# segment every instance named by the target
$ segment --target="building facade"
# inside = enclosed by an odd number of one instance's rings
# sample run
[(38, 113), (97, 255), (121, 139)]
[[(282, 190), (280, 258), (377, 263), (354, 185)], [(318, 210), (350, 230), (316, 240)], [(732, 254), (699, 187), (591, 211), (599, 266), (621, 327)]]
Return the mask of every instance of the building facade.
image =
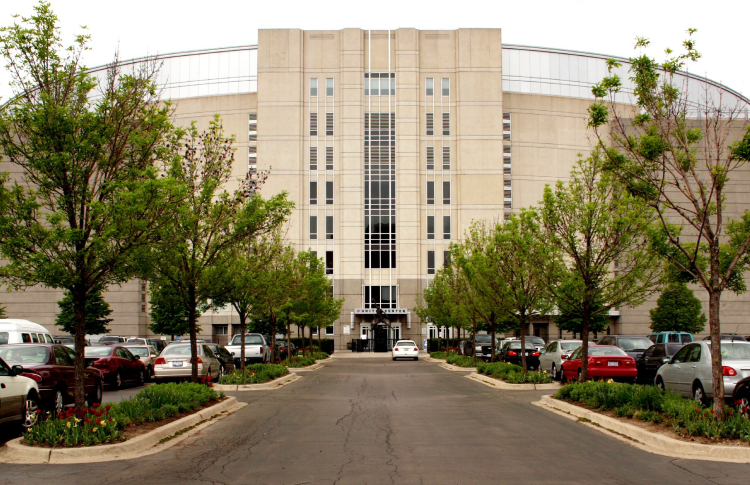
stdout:
[[(285, 190), (296, 206), (288, 227), (288, 239), (300, 250), (312, 250), (323, 259), (336, 297), (346, 299), (340, 319), (332, 326), (319, 331), (341, 350), (354, 338), (373, 338), (373, 321), (378, 305), (388, 321), (387, 339), (410, 338), (419, 342), (440, 332), (430, 322), (421, 322), (413, 311), (418, 297), (444, 263), (450, 244), (458, 240), (475, 220), (500, 221), (521, 208), (538, 204), (545, 186), (567, 178), (576, 159), (590, 149), (586, 126), (592, 86), (607, 74), (605, 60), (611, 56), (502, 44), (501, 29), (461, 29), (450, 31), (421, 31), (417, 29), (313, 31), (283, 29), (259, 31), (259, 45), (162, 55), (159, 81), (165, 98), (174, 100), (176, 124), (187, 125), (194, 120), (203, 128), (216, 113), (221, 114), (226, 131), (237, 136), (237, 179), (250, 170), (272, 170), (262, 191), (266, 196)], [(136, 281), (109, 291), (106, 296), (114, 310), (113, 335), (148, 335), (147, 282)], [(52, 328), (61, 292), (36, 288), (8, 294), (4, 300), (10, 317), (27, 318)], [(612, 311), (611, 333), (647, 334), (652, 301), (638, 308)], [(205, 314), (201, 320), (204, 337), (224, 342), (237, 329), (238, 317), (229, 310)], [(722, 314), (725, 325), (750, 335), (750, 325), (741, 317), (748, 312), (748, 297), (726, 297)], [(684, 74), (680, 79), (696, 97), (721, 87), (738, 102), (748, 102), (739, 94), (706, 80)], [(547, 338), (558, 336), (558, 330), (548, 318), (531, 323), (528, 332)], [(736, 217), (750, 202), (744, 190), (728, 195)], [(619, 102), (631, 102), (627, 80)], [(619, 75), (628, 79), (626, 62)], [(136, 65), (142, 58), (123, 62)]]

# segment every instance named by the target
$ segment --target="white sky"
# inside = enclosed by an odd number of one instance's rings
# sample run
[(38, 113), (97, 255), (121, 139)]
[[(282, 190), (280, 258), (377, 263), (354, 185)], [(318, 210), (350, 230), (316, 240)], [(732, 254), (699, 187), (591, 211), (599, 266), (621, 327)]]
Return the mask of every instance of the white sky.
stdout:
[[(270, 0), (51, 0), (52, 8), (59, 17), (64, 41), (68, 45), (83, 24), (92, 36), (91, 49), (86, 55), (85, 64), (90, 67), (107, 63), (119, 45), (122, 59), (186, 50), (256, 44), (258, 28), (299, 28), (307, 30), (323, 30), (356, 27), (367, 29), (393, 29), (401, 27), (413, 27), (426, 30), (468, 27), (502, 28), (504, 43), (572, 49), (627, 57), (633, 54), (633, 42), (637, 35), (651, 38), (653, 48), (648, 52), (661, 61), (664, 47), (679, 48), (688, 27), (697, 28), (697, 48), (704, 56), (690, 71), (720, 82), (750, 97), (750, 68), (746, 62), (747, 23), (750, 16), (750, 0), (681, 1), (637, 0), (618, 2), (579, 0), (517, 0), (513, 1), (437, 0), (312, 1)], [(12, 24), (11, 14), (29, 15), (36, 0), (0, 0), (0, 27)], [(11, 93), (7, 70), (0, 68), (0, 96), (5, 101)]]

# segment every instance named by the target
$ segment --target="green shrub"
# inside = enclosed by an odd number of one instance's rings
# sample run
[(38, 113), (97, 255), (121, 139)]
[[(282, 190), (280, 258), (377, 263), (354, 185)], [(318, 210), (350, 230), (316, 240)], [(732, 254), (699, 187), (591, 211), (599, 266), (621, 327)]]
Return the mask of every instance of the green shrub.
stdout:
[(473, 367), (481, 361), (475, 359), (475, 357), (458, 355), (452, 353), (446, 357), (446, 363), (462, 367)]
[[(317, 336), (313, 336), (313, 347), (316, 351), (320, 351), (324, 352), (328, 354), (332, 354), (334, 350), (334, 340), (329, 338), (322, 338), (320, 341), (320, 347)], [(303, 347), (302, 342), (302, 338), (298, 337), (292, 337), (290, 340), (300, 351)], [(309, 343), (309, 336), (305, 338), (304, 347), (309, 350), (310, 346)]]
[(446, 358), (450, 356), (454, 356), (459, 355), (454, 351), (446, 351), (448, 352), (443, 351), (437, 352), (430, 352), (429, 354), (432, 358), (445, 360)]
[(479, 363), (477, 366), (478, 373), (487, 375), (497, 379), (500, 379), (512, 384), (518, 384), (531, 383), (538, 384), (551, 383), (552, 379), (547, 373), (542, 371), (523, 373), (523, 367), (514, 364), (499, 362), (493, 363)]
[(630, 406), (628, 404), (615, 408), (613, 412), (615, 416), (622, 417), (632, 418), (635, 414), (635, 410)]
[(289, 373), (286, 366), (279, 364), (253, 364), (245, 367), (244, 375), (240, 369), (235, 369), (235, 371), (222, 377), (219, 382), (221, 384), (240, 385), (238, 384), (254, 384), (263, 383), (283, 376)]
[(280, 363), (288, 368), (297, 368), (310, 366), (316, 363), (316, 358), (309, 356), (296, 356), (289, 359), (285, 360)]

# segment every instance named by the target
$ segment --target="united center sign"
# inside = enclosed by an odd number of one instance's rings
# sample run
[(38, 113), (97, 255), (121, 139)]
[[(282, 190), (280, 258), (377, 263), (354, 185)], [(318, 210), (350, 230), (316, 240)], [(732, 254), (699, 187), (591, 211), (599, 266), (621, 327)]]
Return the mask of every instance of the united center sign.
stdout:
[[(386, 308), (382, 309), (383, 313), (389, 315), (404, 315), (409, 314), (409, 309), (403, 308)], [(375, 315), (378, 309), (370, 308), (354, 308), (354, 314), (361, 315)]]

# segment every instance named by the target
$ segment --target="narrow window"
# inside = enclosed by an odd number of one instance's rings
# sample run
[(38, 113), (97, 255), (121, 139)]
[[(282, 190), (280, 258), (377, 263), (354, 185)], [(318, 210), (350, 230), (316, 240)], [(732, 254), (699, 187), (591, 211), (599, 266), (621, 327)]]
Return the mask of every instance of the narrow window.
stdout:
[(426, 166), (427, 170), (433, 170), (434, 168), (434, 147), (430, 146), (426, 147)]
[(326, 251), (326, 259), (325, 263), (326, 267), (326, 274), (333, 274), (333, 251)]
[(334, 147), (330, 146), (326, 148), (326, 170), (333, 170), (334, 152)]
[(511, 133), (509, 132), (504, 132), (503, 135), (503, 140), (506, 141), (511, 141)]
[(503, 120), (506, 121), (510, 121), (511, 119), (511, 113), (507, 112), (503, 113)]
[(503, 149), (503, 153), (506, 154), (510, 154), (511, 152), (511, 146), (509, 145), (504, 145)]
[(426, 136), (430, 136), (434, 135), (434, 114), (432, 113), (426, 113)]
[(428, 251), (427, 252), (427, 274), (432, 275), (436, 274), (435, 273), (435, 252), (434, 250), (430, 250)]
[(334, 225), (333, 220), (333, 216), (326, 216), (326, 239), (333, 239), (333, 229)]
[(326, 204), (333, 204), (334, 191), (333, 182), (334, 181), (326, 181)]
[(446, 170), (450, 170), (451, 160), (451, 151), (450, 146), (445, 146), (443, 147), (442, 148), (442, 157), (443, 169)]
[(433, 96), (434, 94), (434, 83), (433, 78), (426, 78), (426, 96)]
[(433, 215), (428, 215), (427, 218), (427, 239), (435, 239), (435, 216)]
[(512, 207), (512, 200), (505, 200), (504, 203), (504, 208), (509, 209), (513, 208)]
[(391, 73), (390, 86), (390, 92), (391, 96), (395, 96), (395, 90), (396, 84), (395, 80), (394, 73)]
[(445, 96), (449, 96), (450, 94), (450, 79), (448, 78), (442, 78), (442, 95)]
[(451, 262), (451, 252), (449, 251), (443, 251), (443, 257), (444, 255), (443, 262), (443, 266), (446, 267), (450, 266)]
[(334, 128), (333, 119), (333, 113), (326, 113), (326, 135), (330, 136), (334, 134), (333, 132)]
[(443, 216), (443, 239), (447, 240), (451, 239), (451, 216)]
[(450, 181), (443, 181), (443, 204), (450, 204), (451, 202), (450, 187)]
[(327, 326), (325, 330), (325, 334), (328, 335), (333, 335), (334, 333), (334, 327), (332, 326)]
[(311, 78), (310, 81), (310, 96), (317, 96), (318, 94), (318, 79), (316, 78)]
[(310, 149), (310, 170), (317, 170), (317, 147), (311, 146)]
[(326, 81), (326, 96), (333, 96), (334, 94), (334, 82), (333, 78), (327, 78)]
[(427, 181), (427, 204), (434, 204), (435, 202), (435, 192), (434, 181)]
[(450, 135), (450, 113), (446, 112), (442, 113), (442, 123), (443, 135)]
[(511, 165), (510, 163), (506, 163), (504, 166), (504, 174), (507, 175), (511, 175)]
[(369, 95), (369, 91), (370, 83), (369, 74), (367, 73), (365, 73), (364, 86), (364, 95), (367, 96)]
[(317, 117), (317, 113), (310, 113), (310, 135), (313, 136), (317, 136), (317, 124), (318, 122)]
[(315, 181), (311, 181), (310, 184), (310, 204), (313, 205), (317, 204), (317, 182)]
[(317, 216), (310, 216), (310, 222), (309, 220), (310, 226), (310, 240), (317, 239), (317, 230), (318, 226), (317, 221)]
[(377, 96), (379, 95), (379, 91), (380, 81), (378, 78), (371, 78), (370, 81), (370, 95), (373, 96)]
[[(389, 90), (390, 84), (388, 79), (381, 79), (380, 86), (380, 92), (381, 96), (386, 96), (389, 94)], [(381, 77), (386, 77), (387, 73), (381, 73)]]

